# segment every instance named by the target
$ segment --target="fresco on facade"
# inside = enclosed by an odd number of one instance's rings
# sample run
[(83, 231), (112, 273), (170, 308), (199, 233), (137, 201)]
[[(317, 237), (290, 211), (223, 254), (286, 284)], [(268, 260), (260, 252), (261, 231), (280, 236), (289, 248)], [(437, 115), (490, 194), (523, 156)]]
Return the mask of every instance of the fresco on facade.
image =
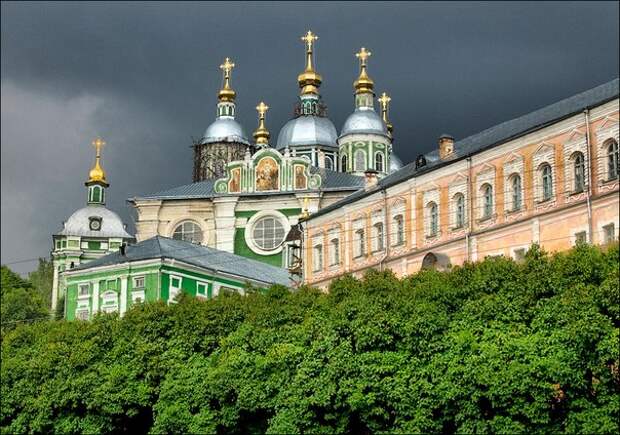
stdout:
[(279, 166), (275, 159), (270, 157), (266, 157), (260, 160), (256, 168), (256, 191), (263, 191), (278, 190), (279, 182)]
[(241, 176), (241, 168), (240, 167), (236, 168), (235, 168), (230, 171), (231, 175), (231, 178), (229, 183), (229, 187), (228, 191), (232, 193), (239, 192), (240, 192), (241, 188), (240, 184)]
[(304, 173), (305, 168), (304, 165), (294, 165), (294, 188), (297, 189), (307, 189), (307, 178)]

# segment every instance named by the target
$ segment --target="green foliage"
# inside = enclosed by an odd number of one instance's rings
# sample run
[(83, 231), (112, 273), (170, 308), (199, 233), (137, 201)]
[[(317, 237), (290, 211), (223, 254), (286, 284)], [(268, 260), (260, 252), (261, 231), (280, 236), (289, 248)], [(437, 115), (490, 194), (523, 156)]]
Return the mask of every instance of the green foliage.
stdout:
[(39, 292), (33, 287), (31, 283), (25, 280), (5, 266), (1, 266), (1, 293), (0, 308), (1, 330), (3, 333), (16, 327), (18, 324), (44, 318), (49, 315), (48, 305)]
[(250, 289), (245, 296), (226, 294), (206, 302), (184, 296), (171, 306), (159, 303), (137, 305), (121, 319), (114, 315), (100, 315), (90, 322), (47, 321), (19, 327), (3, 336), (0, 425), (6, 433), (41, 432), (263, 433), (558, 433), (618, 433), (620, 404), (618, 248), (599, 249), (583, 245), (568, 253), (550, 256), (534, 247), (521, 265), (501, 257), (453, 268), (450, 272), (427, 271), (399, 280), (390, 272), (369, 271), (362, 279), (346, 276), (332, 283), (329, 294), (305, 287), (292, 294), (279, 286), (263, 292)]
[(46, 303), (47, 307), (51, 307), (52, 288), (54, 271), (53, 262), (40, 257), (37, 269), (29, 274), (28, 279), (34, 288), (42, 297)]

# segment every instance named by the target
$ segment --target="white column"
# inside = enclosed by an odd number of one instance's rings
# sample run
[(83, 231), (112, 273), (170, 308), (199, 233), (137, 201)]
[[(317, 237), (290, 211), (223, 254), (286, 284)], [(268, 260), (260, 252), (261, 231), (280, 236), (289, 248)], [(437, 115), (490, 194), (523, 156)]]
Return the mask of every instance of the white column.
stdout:
[(99, 311), (99, 281), (95, 281), (93, 284), (92, 303), (92, 314), (94, 314)]
[(59, 267), (56, 263), (57, 262), (53, 262), (53, 282), (52, 291), (51, 312), (53, 316), (54, 314), (55, 316), (58, 299), (58, 295)]
[(122, 276), (121, 279), (120, 308), (120, 314), (121, 316), (126, 312), (127, 308), (127, 276)]

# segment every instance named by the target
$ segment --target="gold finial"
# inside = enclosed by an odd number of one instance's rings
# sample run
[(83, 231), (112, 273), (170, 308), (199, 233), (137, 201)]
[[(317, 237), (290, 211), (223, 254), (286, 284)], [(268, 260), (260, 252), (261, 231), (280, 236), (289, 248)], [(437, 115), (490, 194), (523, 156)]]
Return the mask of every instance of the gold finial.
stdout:
[(386, 125), (390, 137), (392, 136), (393, 126), (390, 122), (388, 118), (389, 102), (390, 104), (391, 98), (384, 91), (378, 100), (381, 106), (382, 116), (383, 121)]
[(223, 84), (222, 88), (219, 92), (218, 97), (219, 101), (227, 101), (234, 102), (234, 100), (236, 95), (235, 91), (231, 88), (230, 84), (231, 72), (235, 65), (230, 58), (226, 57), (223, 64), (220, 65), (220, 68), (223, 72)]
[(270, 135), (269, 131), (265, 128), (265, 115), (269, 108), (262, 100), (256, 108), (259, 115), (259, 124), (256, 130), (253, 135), (255, 139), (257, 145), (264, 146), (268, 146), (268, 143)]
[(360, 63), (360, 73), (358, 79), (354, 83), (354, 87), (356, 91), (356, 94), (365, 93), (373, 93), (374, 84), (373, 80), (368, 76), (367, 71), (367, 60), (373, 54), (364, 47), (362, 47), (359, 52), (354, 55), (359, 59)]
[(302, 42), (304, 42), (306, 49), (306, 67), (303, 73), (298, 76), (298, 82), (301, 89), (301, 93), (304, 94), (309, 93), (318, 94), (318, 88), (321, 84), (322, 78), (314, 69), (313, 62), (313, 48), (314, 42), (318, 40), (318, 36), (312, 33), (309, 29), (305, 35), (301, 37)]
[(95, 164), (89, 173), (89, 178), (87, 183), (98, 182), (102, 183), (107, 186), (105, 171), (103, 169), (100, 164), (101, 153), (101, 149), (106, 143), (102, 139), (98, 137), (92, 141), (92, 145), (95, 147), (96, 153), (96, 159)]

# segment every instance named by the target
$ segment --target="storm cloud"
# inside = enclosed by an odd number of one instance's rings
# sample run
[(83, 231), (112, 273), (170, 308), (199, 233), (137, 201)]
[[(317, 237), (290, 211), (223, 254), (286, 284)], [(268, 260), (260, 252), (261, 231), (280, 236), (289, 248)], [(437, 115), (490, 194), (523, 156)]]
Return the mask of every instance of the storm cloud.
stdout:
[[(303, 46), (299, 38), (308, 28), (320, 35), (316, 51), (317, 70), (324, 76), (321, 91), (331, 119), (339, 129), (353, 107), (352, 84), (358, 69), (354, 54), (362, 45), (372, 50), (369, 71), (378, 92), (386, 91), (392, 96), (391, 119), (395, 129), (394, 151), (406, 162), (433, 148), (440, 133), (450, 133), (458, 139), (618, 77), (618, 2), (549, 3), (329, 3), (1, 3), (1, 170), (2, 218), (1, 259), (3, 263), (49, 255), (51, 235), (72, 212), (86, 203), (84, 183), (93, 158), (90, 140), (99, 134), (108, 142), (102, 162), (111, 183), (107, 202), (132, 228), (131, 213), (125, 198), (191, 182), (192, 162), (191, 137), (199, 138), (215, 115), (216, 94), (222, 80), (218, 66), (226, 55), (234, 59), (233, 86), (237, 92), (238, 118), (249, 134), (256, 126), (255, 104), (262, 99), (270, 106), (267, 123), (274, 141), (281, 126), (290, 118), (297, 93), (296, 76), (303, 68)], [(31, 270), (36, 263), (19, 263), (16, 270)]]

